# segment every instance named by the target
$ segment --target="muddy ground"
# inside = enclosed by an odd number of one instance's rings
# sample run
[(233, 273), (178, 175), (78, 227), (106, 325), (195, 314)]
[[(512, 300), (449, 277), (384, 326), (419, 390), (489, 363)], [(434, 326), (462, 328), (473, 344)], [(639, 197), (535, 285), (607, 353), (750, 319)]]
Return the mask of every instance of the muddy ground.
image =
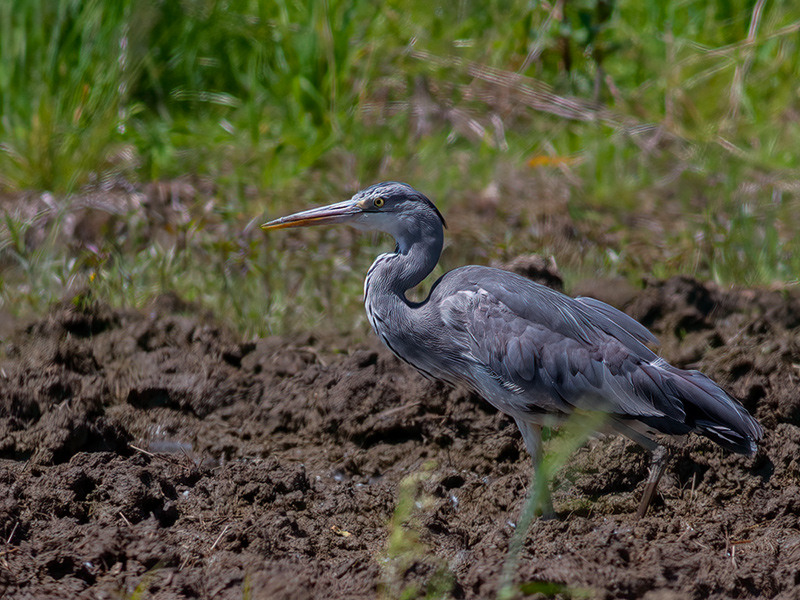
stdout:
[[(18, 598), (343, 598), (414, 597), (446, 591), (454, 598), (495, 598), (500, 573), (529, 482), (530, 465), (514, 423), (471, 394), (427, 382), (374, 342), (352, 347), (342, 339), (267, 339), (244, 343), (195, 307), (170, 296), (158, 297), (147, 311), (112, 310), (86, 295), (53, 307), (47, 317), (29, 324), (3, 322), (0, 361), (0, 596)], [(726, 291), (687, 279), (674, 279), (635, 290), (613, 281), (588, 282), (573, 291), (609, 299), (652, 328), (663, 341), (661, 353), (676, 364), (700, 368), (731, 390), (761, 421), (767, 433), (756, 458), (727, 455), (705, 439), (692, 437), (668, 471), (651, 514), (637, 523), (632, 517), (648, 471), (646, 454), (618, 437), (593, 440), (577, 453), (554, 483), (558, 519), (534, 522), (522, 553), (517, 581), (564, 583), (549, 590), (600, 598), (800, 598), (800, 294), (795, 291)], [(412, 518), (398, 526), (400, 498), (412, 499)], [(400, 493), (400, 482), (416, 480), (420, 489)]]

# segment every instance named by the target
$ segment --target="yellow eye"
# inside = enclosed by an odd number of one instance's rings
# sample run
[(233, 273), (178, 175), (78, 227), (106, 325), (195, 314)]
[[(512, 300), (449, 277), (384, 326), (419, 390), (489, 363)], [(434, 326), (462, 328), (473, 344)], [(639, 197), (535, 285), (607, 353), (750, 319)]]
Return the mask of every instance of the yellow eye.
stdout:
[(379, 208), (383, 207), (385, 203), (384, 199), (379, 197), (379, 198), (374, 199), (373, 203), (375, 207)]

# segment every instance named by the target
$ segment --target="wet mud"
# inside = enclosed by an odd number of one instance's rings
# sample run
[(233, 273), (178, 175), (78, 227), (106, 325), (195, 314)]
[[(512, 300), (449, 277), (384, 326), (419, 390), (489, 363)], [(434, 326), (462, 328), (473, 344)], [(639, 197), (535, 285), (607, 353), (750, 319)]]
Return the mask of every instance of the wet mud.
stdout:
[[(0, 356), (0, 598), (340, 598), (413, 597), (445, 592), (454, 598), (493, 598), (529, 483), (531, 466), (514, 423), (471, 394), (424, 380), (372, 340), (353, 347), (340, 340), (271, 338), (243, 342), (193, 305), (165, 295), (143, 311), (113, 310), (85, 294), (56, 306), (38, 322), (6, 324)], [(553, 482), (558, 519), (534, 521), (520, 557), (517, 581), (560, 585), (525, 589), (599, 598), (800, 598), (800, 295), (795, 291), (725, 290), (687, 278), (647, 282), (642, 290), (587, 281), (578, 292), (610, 300), (653, 329), (662, 341), (661, 354), (678, 366), (700, 368), (740, 399), (762, 422), (767, 433), (754, 459), (726, 454), (706, 439), (691, 436), (671, 464), (650, 514), (638, 522), (633, 517), (647, 474), (648, 456), (633, 443), (614, 437), (593, 439), (578, 451)]]

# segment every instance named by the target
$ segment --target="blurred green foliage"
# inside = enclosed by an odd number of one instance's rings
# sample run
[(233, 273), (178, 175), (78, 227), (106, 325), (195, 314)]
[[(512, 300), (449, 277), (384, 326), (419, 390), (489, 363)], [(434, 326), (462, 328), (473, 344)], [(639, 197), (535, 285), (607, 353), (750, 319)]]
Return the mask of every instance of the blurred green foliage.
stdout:
[[(453, 597), (452, 592), (455, 577), (445, 561), (433, 554), (428, 546), (420, 540), (420, 533), (424, 528), (422, 524), (423, 517), (435, 507), (435, 499), (423, 490), (423, 485), (429, 478), (436, 465), (432, 461), (423, 465), (420, 471), (408, 475), (399, 482), (396, 507), (388, 523), (388, 533), (385, 550), (377, 557), (381, 570), (377, 596), (380, 600), (410, 600), (421, 598), (428, 600), (446, 600)], [(423, 573), (421, 580), (411, 583), (407, 581), (409, 572)]]
[[(742, 284), (796, 281), (800, 266), (798, 169), (800, 45), (800, 9), (792, 1), (687, 0), (677, 3), (602, 0), (421, 2), (201, 0), (166, 1), (8, 0), (0, 4), (0, 189), (12, 198), (31, 190), (52, 192), (55, 206), (47, 223), (52, 229), (68, 218), (79, 196), (124, 185), (140, 189), (149, 182), (190, 178), (200, 190), (196, 203), (212, 203), (212, 209), (176, 224), (182, 244), (152, 243), (150, 216), (133, 212), (125, 228), (109, 229), (103, 242), (71, 249), (50, 230), (36, 244), (23, 235), (36, 217), (8, 209), (0, 226), (0, 263), (15, 267), (0, 280), (0, 298), (9, 306), (20, 295), (37, 311), (65, 286), (91, 282), (115, 301), (138, 304), (152, 292), (168, 287), (207, 304), (249, 332), (285, 331), (309, 320), (350, 324), (357, 309), (360, 278), (374, 251), (374, 239), (315, 232), (315, 253), (290, 256), (289, 241), (261, 238), (244, 226), (265, 209), (270, 215), (346, 196), (361, 185), (382, 179), (404, 179), (430, 194), (445, 211), (471, 210), (476, 195), (496, 183), (502, 195), (518, 190), (507, 178), (558, 177), (569, 194), (569, 217), (610, 230), (617, 240), (575, 260), (529, 231), (514, 215), (502, 214), (482, 232), (458, 232), (444, 259), (450, 268), (465, 260), (487, 261), (532, 251), (553, 252), (572, 279), (584, 274), (669, 275), (680, 271)], [(664, 229), (655, 255), (641, 252), (631, 220), (643, 211)], [(331, 269), (343, 276), (330, 283)]]

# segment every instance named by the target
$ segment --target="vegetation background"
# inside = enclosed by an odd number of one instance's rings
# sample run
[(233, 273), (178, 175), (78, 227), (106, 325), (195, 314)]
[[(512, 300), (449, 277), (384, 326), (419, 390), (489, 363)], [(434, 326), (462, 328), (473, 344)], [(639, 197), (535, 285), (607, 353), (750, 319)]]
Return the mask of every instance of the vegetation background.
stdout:
[(113, 304), (139, 306), (155, 293), (171, 290), (210, 309), (247, 336), (323, 328), (367, 332), (359, 298), (364, 271), (387, 240), (338, 229), (265, 236), (258, 227), (264, 218), (345, 198), (363, 186), (384, 179), (405, 180), (434, 198), (450, 222), (449, 241), (438, 273), (466, 262), (503, 264), (517, 255), (535, 252), (554, 256), (570, 285), (585, 277), (620, 276), (635, 284), (645, 277), (681, 273), (739, 285), (793, 285), (800, 274), (800, 163), (800, 9), (793, 0), (685, 0), (678, 2), (607, 0), (314, 1), (198, 0), (189, 1), (5, 0), (0, 9), (0, 308), (12, 317), (41, 311), (55, 299), (84, 290)]

